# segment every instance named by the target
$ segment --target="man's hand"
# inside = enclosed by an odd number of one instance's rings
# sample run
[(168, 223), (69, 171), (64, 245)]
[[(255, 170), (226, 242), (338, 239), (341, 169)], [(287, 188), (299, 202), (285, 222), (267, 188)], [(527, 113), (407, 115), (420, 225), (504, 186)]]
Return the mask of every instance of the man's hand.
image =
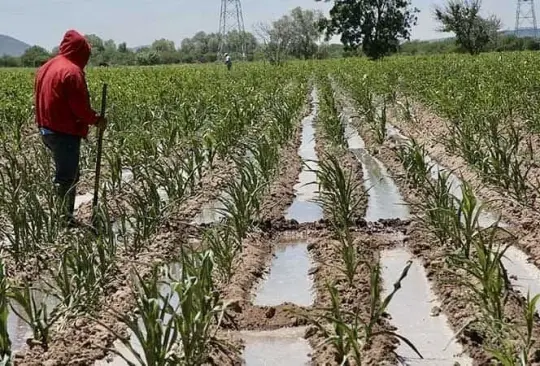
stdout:
[(96, 127), (101, 130), (103, 131), (106, 129), (107, 125), (108, 122), (106, 117), (102, 116), (100, 116), (97, 121), (96, 123)]

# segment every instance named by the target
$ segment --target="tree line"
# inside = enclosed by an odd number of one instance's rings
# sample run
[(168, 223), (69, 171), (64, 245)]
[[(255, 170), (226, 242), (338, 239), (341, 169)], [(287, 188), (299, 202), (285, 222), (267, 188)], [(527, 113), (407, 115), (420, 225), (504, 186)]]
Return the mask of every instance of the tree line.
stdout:
[[(344, 48), (340, 45), (321, 41), (322, 31), (318, 26), (318, 21), (323, 17), (319, 11), (307, 10), (297, 7), (289, 13), (276, 21), (266, 24), (258, 24), (254, 33), (233, 31), (227, 34), (224, 40), (225, 46), (223, 50), (231, 55), (233, 60), (266, 60), (277, 63), (296, 58), (305, 59), (341, 57)], [(117, 44), (112, 40), (105, 40), (94, 34), (85, 35), (92, 47), (92, 53), (89, 64), (93, 66), (106, 65), (152, 65), (186, 63), (204, 63), (220, 61), (218, 57), (220, 42), (220, 35), (216, 33), (206, 33), (202, 31), (189, 38), (184, 39), (178, 46), (173, 40), (162, 39), (156, 40), (151, 45), (135, 48), (129, 48), (125, 42)], [(9, 67), (34, 67), (39, 66), (58, 53), (57, 47), (50, 52), (42, 47), (38, 46), (32, 46), (20, 57), (13, 57), (5, 56), (0, 59), (0, 66)]]
[[(333, 1), (333, 5), (327, 18), (319, 11), (296, 8), (275, 22), (258, 24), (254, 33), (231, 32), (226, 36), (224, 52), (230, 53), (233, 59), (266, 60), (277, 65), (289, 59), (319, 59), (362, 55), (375, 60), (400, 52), (406, 54), (421, 54), (455, 52), (465, 52), (475, 55), (481, 52), (494, 51), (538, 50), (540, 43), (537, 39), (521, 39), (516, 37), (500, 35), (501, 21), (493, 15), (486, 17), (480, 16), (481, 0), (448, 0), (444, 5), (435, 7), (433, 15), (440, 25), (439, 31), (455, 33), (454, 39), (435, 42), (410, 41), (412, 27), (416, 25), (418, 9), (412, 7), (411, 0), (314, 0), (328, 2)], [(184, 39), (178, 48), (172, 40), (158, 39), (151, 46), (129, 49), (125, 43), (117, 44), (111, 40), (105, 41), (95, 35), (86, 36), (93, 47), (90, 65), (155, 65), (160, 64), (216, 62), (219, 53), (220, 35), (213, 33), (198, 32), (192, 38)], [(21, 58), (7, 57), (0, 59), (0, 66), (38, 66), (55, 54), (56, 50), (51, 53), (38, 46), (33, 46)], [(342, 45), (328, 44), (332, 36), (340, 36)]]

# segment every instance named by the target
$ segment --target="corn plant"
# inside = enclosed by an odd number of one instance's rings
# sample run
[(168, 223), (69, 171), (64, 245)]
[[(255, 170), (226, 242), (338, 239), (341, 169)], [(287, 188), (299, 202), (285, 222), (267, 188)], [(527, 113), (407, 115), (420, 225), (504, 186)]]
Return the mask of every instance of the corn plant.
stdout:
[(233, 269), (234, 261), (241, 249), (241, 243), (239, 243), (232, 227), (228, 225), (220, 225), (208, 229), (203, 232), (203, 241), (211, 251), (212, 251), (219, 275), (220, 278), (223, 282), (228, 283), (233, 275)]
[(340, 253), (341, 259), (343, 263), (343, 267), (339, 267), (346, 277), (349, 282), (349, 285), (353, 285), (354, 280), (358, 267), (362, 264), (362, 260), (358, 254), (358, 250), (351, 235), (349, 227), (345, 227), (341, 228), (336, 228), (335, 231), (337, 235), (340, 243), (336, 245), (336, 250)]
[(387, 102), (385, 98), (380, 111), (380, 115), (377, 115), (376, 121), (371, 126), (372, 131), (375, 133), (376, 141), (377, 143), (382, 144), (386, 138), (387, 130)]
[(431, 168), (427, 162), (426, 159), (427, 154), (423, 145), (418, 144), (416, 140), (411, 138), (409, 144), (402, 145), (397, 151), (397, 155), (405, 170), (409, 181), (413, 187), (421, 187), (425, 182), (428, 177)]
[(237, 240), (241, 242), (258, 216), (260, 208), (260, 194), (267, 184), (263, 182), (259, 175), (257, 166), (251, 161), (241, 163), (240, 175), (239, 179), (230, 183), (225, 190), (226, 195), (219, 198), (224, 207), (217, 210), (226, 217), (232, 224), (235, 229)]
[[(135, 271), (136, 282), (132, 286), (132, 293), (136, 303), (136, 314), (125, 314), (112, 311), (116, 319), (127, 326), (131, 334), (140, 345), (142, 355), (135, 347), (131, 339), (118, 333), (106, 324), (97, 321), (115, 335), (136, 359), (139, 365), (154, 366), (162, 366), (174, 364), (179, 364), (178, 349), (179, 332), (174, 321), (175, 300), (172, 290), (164, 294), (160, 291), (159, 271), (156, 266), (148, 280), (143, 280), (139, 274)], [(136, 366), (127, 357), (113, 348), (111, 350), (124, 360), (131, 366)]]
[[(50, 339), (50, 331), (54, 324), (63, 316), (65, 312), (62, 308), (61, 304), (54, 305), (51, 310), (49, 309), (46, 296), (38, 290), (31, 287), (30, 283), (26, 282), (21, 286), (11, 285), (8, 294), (10, 301), (10, 309), (32, 329), (34, 341), (40, 343), (46, 350)], [(20, 308), (14, 306), (16, 303)]]
[(420, 203), (417, 204), (423, 214), (418, 216), (421, 221), (436, 237), (442, 245), (447, 245), (448, 241), (451, 237), (456, 225), (456, 205), (455, 198), (450, 192), (449, 173), (439, 171), (435, 182), (426, 179), (423, 191), (425, 195), (425, 199)]
[(492, 229), (482, 235), (477, 236), (474, 241), (474, 249), (468, 259), (459, 254), (450, 255), (451, 265), (464, 271), (471, 279), (464, 278), (462, 283), (471, 290), (473, 299), (482, 311), (481, 316), (494, 334), (499, 334), (502, 338), (502, 330), (505, 324), (504, 313), (504, 309), (508, 296), (508, 292), (510, 288), (510, 283), (505, 269), (502, 263), (502, 257), (510, 245), (501, 246), (497, 243), (496, 236), (499, 231), (495, 229)]
[(370, 313), (367, 321), (363, 319), (359, 311), (352, 312), (342, 309), (340, 296), (335, 284), (327, 283), (326, 288), (330, 296), (330, 307), (319, 309), (320, 315), (312, 316), (300, 314), (319, 330), (324, 339), (318, 347), (328, 344), (332, 345), (338, 361), (341, 365), (350, 365), (352, 360), (357, 365), (362, 365), (362, 353), (365, 347), (369, 345), (373, 338), (380, 335), (395, 337), (407, 344), (419, 357), (423, 358), (415, 346), (406, 338), (393, 331), (382, 329), (377, 329), (376, 326), (381, 323), (381, 319), (394, 295), (401, 287), (401, 283), (406, 276), (412, 263), (409, 262), (394, 285), (392, 292), (381, 301), (380, 286), (380, 269), (378, 264), (371, 267)]
[(332, 154), (325, 153), (319, 164), (318, 169), (311, 169), (317, 176), (319, 187), (320, 195), (319, 199), (325, 209), (329, 211), (332, 223), (334, 227), (341, 228), (348, 227), (352, 225), (358, 210), (362, 203), (363, 199), (361, 187), (361, 183), (356, 180), (351, 171), (344, 170), (336, 156)]
[(183, 269), (181, 281), (172, 284), (173, 290), (179, 298), (179, 304), (175, 312), (174, 320), (180, 336), (180, 360), (187, 365), (199, 365), (206, 361), (209, 354), (209, 347), (212, 346), (223, 351), (232, 347), (217, 337), (217, 331), (226, 315), (227, 305), (221, 300), (213, 282), (212, 275), (214, 264), (213, 254), (210, 250), (202, 253), (184, 254), (182, 262)]
[(520, 342), (507, 342), (497, 348), (493, 347), (488, 347), (487, 350), (502, 366), (525, 366), (530, 365), (532, 361), (530, 355), (534, 348), (536, 341), (533, 337), (533, 329), (535, 321), (536, 306), (540, 298), (540, 293), (531, 298), (530, 293), (528, 292), (524, 308), (523, 309), (523, 319), (525, 322), (525, 332), (521, 331), (519, 325), (514, 327), (510, 326), (510, 328), (514, 328), (515, 332), (518, 333)]
[(346, 146), (345, 131), (345, 127), (342, 123), (332, 88), (327, 78), (322, 78), (320, 85), (320, 109), (316, 120), (323, 126), (324, 135), (327, 140), (338, 146)]
[[(214, 346), (223, 349), (230, 347), (217, 337), (216, 333), (225, 314), (226, 306), (220, 299), (212, 281), (213, 260), (211, 251), (201, 253), (182, 254), (182, 274), (179, 280), (170, 279), (169, 291), (161, 291), (158, 268), (154, 268), (150, 279), (145, 282), (136, 272), (137, 284), (132, 290), (136, 301), (137, 316), (113, 312), (118, 320), (127, 325), (130, 331), (140, 344), (143, 354), (136, 350), (129, 338), (122, 336), (103, 323), (112, 332), (117, 336), (141, 365), (168, 365), (172, 364), (189, 365), (199, 365), (205, 362), (209, 354), (209, 347)], [(135, 365), (125, 357), (114, 350), (130, 365)]]

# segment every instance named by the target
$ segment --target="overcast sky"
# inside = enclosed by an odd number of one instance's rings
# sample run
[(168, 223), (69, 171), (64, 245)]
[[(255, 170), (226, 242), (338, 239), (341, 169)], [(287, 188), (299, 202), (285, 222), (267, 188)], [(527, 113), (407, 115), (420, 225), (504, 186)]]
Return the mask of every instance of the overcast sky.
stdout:
[[(219, 18), (220, 0), (28, 0), (0, 0), (0, 34), (6, 34), (30, 44), (38, 44), (50, 49), (57, 45), (67, 29), (74, 28), (84, 33), (94, 33), (105, 39), (112, 39), (118, 42), (126, 41), (130, 47), (151, 44), (156, 38), (165, 38), (173, 40), (179, 45), (183, 38), (190, 37), (198, 31), (217, 32)], [(326, 13), (330, 7), (330, 3), (315, 2), (314, 0), (242, 0), (246, 30), (251, 30), (256, 23), (275, 20), (297, 6), (321, 9)], [(432, 18), (433, 5), (443, 1), (413, 0), (413, 5), (420, 9), (418, 25), (413, 29), (413, 39), (431, 39), (445, 36), (436, 31), (437, 25)], [(483, 0), (484, 13), (492, 13), (501, 18), (505, 29), (514, 29), (516, 0)]]

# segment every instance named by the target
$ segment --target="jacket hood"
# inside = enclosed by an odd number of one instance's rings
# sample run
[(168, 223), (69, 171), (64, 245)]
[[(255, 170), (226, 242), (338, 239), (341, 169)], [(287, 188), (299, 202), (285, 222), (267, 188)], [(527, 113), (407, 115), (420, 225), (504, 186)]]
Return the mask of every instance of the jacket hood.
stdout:
[(81, 68), (84, 68), (87, 64), (89, 60), (91, 52), (91, 46), (83, 35), (74, 30), (68, 30), (65, 34), (59, 48), (59, 54), (67, 58)]

